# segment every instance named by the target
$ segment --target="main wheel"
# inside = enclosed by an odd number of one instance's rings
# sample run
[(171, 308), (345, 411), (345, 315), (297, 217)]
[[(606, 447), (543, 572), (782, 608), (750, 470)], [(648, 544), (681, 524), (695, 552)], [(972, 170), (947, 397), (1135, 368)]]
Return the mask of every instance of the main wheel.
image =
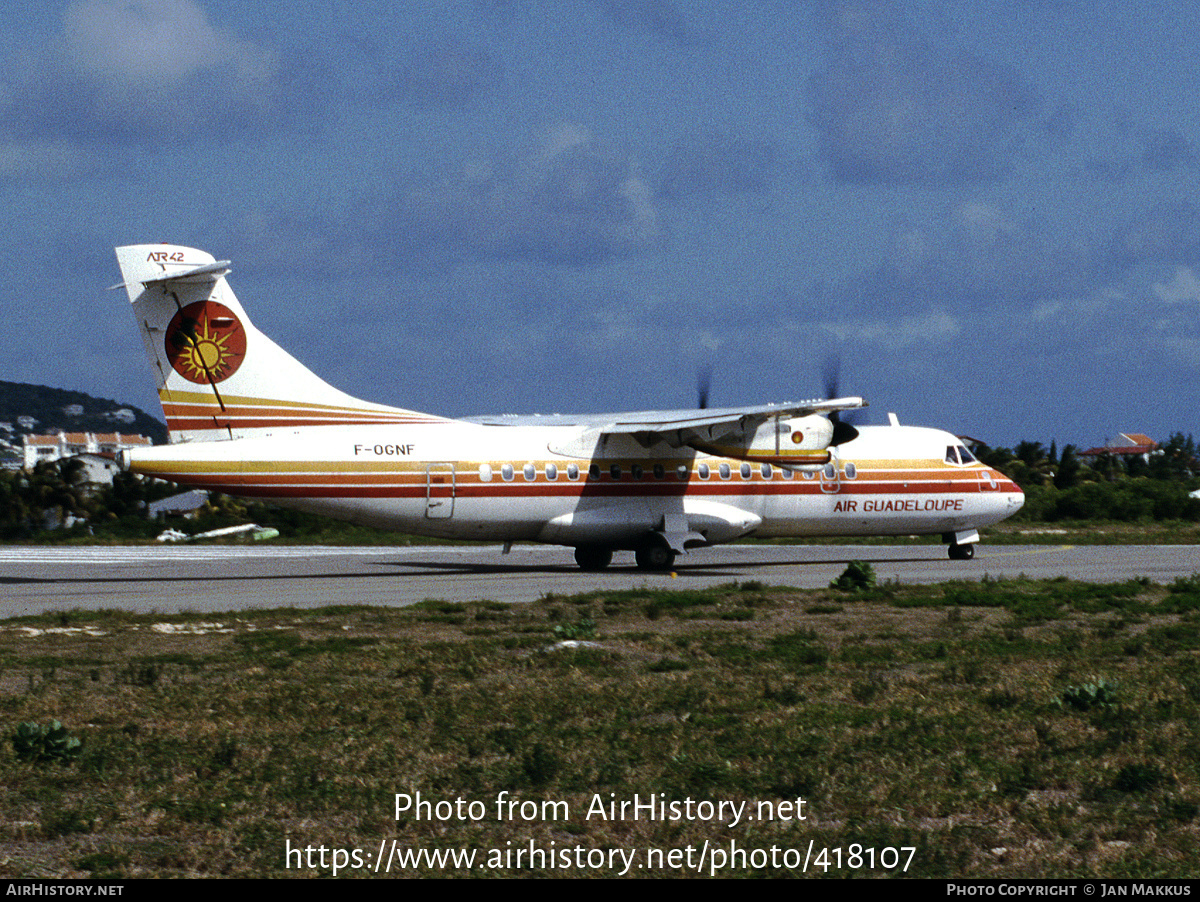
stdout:
[(971, 560), (974, 556), (975, 547), (973, 543), (968, 544), (950, 544), (948, 551), (950, 559), (955, 560)]
[(671, 569), (677, 554), (663, 542), (650, 541), (635, 550), (635, 560), (638, 568), (645, 570), (664, 571)]
[(613, 554), (612, 549), (602, 546), (580, 546), (575, 548), (574, 557), (581, 569), (588, 571), (598, 571), (606, 569), (611, 563)]

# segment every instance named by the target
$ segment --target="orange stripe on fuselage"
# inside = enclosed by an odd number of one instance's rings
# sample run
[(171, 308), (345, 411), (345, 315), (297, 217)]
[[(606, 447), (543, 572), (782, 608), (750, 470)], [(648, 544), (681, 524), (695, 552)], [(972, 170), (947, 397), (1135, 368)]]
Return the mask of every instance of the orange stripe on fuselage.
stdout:
[[(647, 476), (635, 480), (629, 470), (631, 462), (623, 462), (623, 477), (614, 480), (606, 471), (599, 480), (584, 477), (572, 482), (563, 475), (553, 482), (544, 477), (544, 464), (538, 465), (538, 478), (528, 482), (518, 468), (514, 479), (505, 483), (499, 475), (500, 465), (491, 464), (497, 475), (485, 482), (480, 478), (477, 463), (460, 464), (453, 475), (453, 490), (456, 497), (475, 498), (600, 496), (605, 497), (664, 497), (688, 495), (744, 496), (835, 496), (992, 493), (1018, 490), (1007, 479), (999, 478), (997, 489), (985, 488), (978, 475), (987, 470), (933, 467), (876, 471), (860, 463), (856, 479), (822, 480), (819, 476), (784, 479), (778, 471), (765, 479), (757, 469), (748, 480), (737, 474), (722, 480), (710, 460), (712, 476), (702, 480), (694, 467), (686, 481), (677, 480), (672, 469), (662, 478)], [(424, 497), (430, 484), (425, 462), (420, 463), (197, 461), (161, 462), (146, 461), (135, 465), (139, 472), (189, 485), (208, 486), (233, 494), (260, 497)], [(451, 482), (441, 483), (434, 477), (433, 486), (451, 489)], [(588, 461), (578, 461), (582, 472), (586, 474)], [(563, 462), (555, 461), (561, 472), (567, 468)], [(653, 462), (639, 461), (639, 465), (653, 466)]]

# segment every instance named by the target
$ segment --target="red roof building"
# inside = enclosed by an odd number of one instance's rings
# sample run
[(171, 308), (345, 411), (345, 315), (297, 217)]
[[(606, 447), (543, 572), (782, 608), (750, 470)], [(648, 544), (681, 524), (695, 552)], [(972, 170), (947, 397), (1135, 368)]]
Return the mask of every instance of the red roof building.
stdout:
[(1107, 440), (1104, 446), (1091, 448), (1085, 451), (1080, 452), (1080, 457), (1098, 457), (1104, 455), (1128, 456), (1137, 455), (1147, 456), (1159, 447), (1151, 438), (1143, 434), (1133, 433), (1129, 434), (1121, 433), (1114, 439)]
[(87, 454), (114, 458), (119, 451), (131, 448), (152, 445), (150, 438), (140, 435), (124, 435), (120, 433), (60, 433), (49, 435), (23, 435), (25, 467), (30, 468), (40, 462)]

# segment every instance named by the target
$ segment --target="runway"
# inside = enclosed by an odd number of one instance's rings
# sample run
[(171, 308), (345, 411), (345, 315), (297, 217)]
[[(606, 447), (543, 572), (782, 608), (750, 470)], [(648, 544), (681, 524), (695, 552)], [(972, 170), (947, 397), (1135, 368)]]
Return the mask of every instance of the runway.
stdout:
[(575, 567), (570, 549), (520, 545), (505, 556), (499, 546), (335, 547), (246, 546), (0, 547), (0, 618), (71, 609), (117, 609), (138, 612), (210, 612), (282, 607), (315, 607), (338, 604), (401, 606), (425, 600), (527, 602), (551, 593), (566, 595), (601, 589), (660, 588), (683, 589), (754, 580), (778, 587), (823, 588), (853, 560), (870, 561), (879, 579), (918, 584), (990, 577), (1068, 578), (1108, 583), (1143, 575), (1160, 584), (1200, 571), (1200, 548), (1188, 546), (980, 546), (972, 562), (949, 561), (942, 546), (853, 546), (733, 545), (698, 550), (680, 558), (672, 574), (637, 571), (630, 555), (618, 555), (609, 571), (588, 574)]

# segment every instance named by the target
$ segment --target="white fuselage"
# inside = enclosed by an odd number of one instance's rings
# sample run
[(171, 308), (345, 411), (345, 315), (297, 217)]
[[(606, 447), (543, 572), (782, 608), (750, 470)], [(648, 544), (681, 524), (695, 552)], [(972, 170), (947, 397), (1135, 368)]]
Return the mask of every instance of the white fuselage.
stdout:
[(832, 449), (828, 464), (789, 468), (711, 455), (661, 442), (646, 448), (629, 436), (611, 435), (599, 439), (580, 427), (479, 425), (459, 420), (422, 424), (305, 427), (254, 438), (176, 444), (131, 453), (126, 464), (136, 472), (372, 526), (444, 538), (631, 547), (653, 530), (681, 536), (687, 547), (724, 542), (751, 534), (763, 537), (964, 533), (1005, 519), (1023, 504), (1022, 491), (1004, 475), (951, 449), (962, 447), (957, 437), (943, 431), (913, 427), (860, 427), (858, 438)]

